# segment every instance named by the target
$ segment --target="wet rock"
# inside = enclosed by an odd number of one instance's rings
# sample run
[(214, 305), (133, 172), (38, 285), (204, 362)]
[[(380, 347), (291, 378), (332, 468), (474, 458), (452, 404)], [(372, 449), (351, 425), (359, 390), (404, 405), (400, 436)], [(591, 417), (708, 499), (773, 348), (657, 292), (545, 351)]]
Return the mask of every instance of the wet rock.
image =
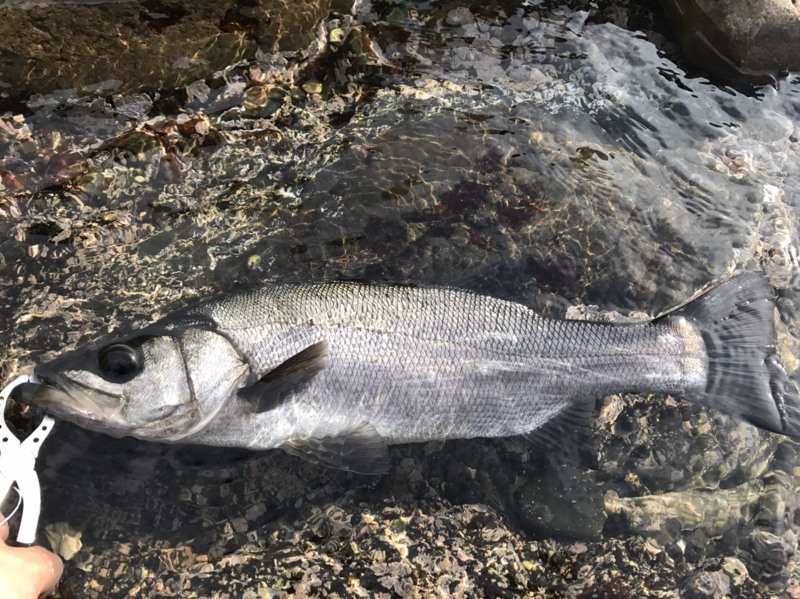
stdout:
[[(600, 413), (599, 442), (604, 456), (599, 465), (601, 478), (625, 482), (619, 489), (621, 494), (630, 495), (684, 489), (695, 486), (720, 485), (731, 487), (759, 477), (766, 471), (778, 441), (776, 437), (763, 435), (755, 428), (718, 413), (707, 412), (688, 402), (652, 397), (646, 400), (633, 396), (613, 396), (606, 399)], [(632, 472), (636, 473), (635, 479), (629, 478)]]
[(621, 498), (613, 491), (606, 492), (605, 507), (609, 514), (620, 520), (619, 528), (632, 532), (659, 537), (669, 540), (677, 535), (679, 530), (692, 529), (702, 529), (711, 534), (719, 535), (736, 526), (747, 512), (753, 510), (753, 503), (758, 499), (759, 484), (754, 489), (748, 484), (738, 488), (713, 491), (687, 491), (639, 497)]
[(749, 576), (748, 570), (742, 561), (734, 557), (725, 557), (722, 563), (722, 570), (729, 578), (731, 585), (735, 587), (738, 587), (742, 585), (748, 580)]
[(66, 522), (49, 523), (45, 528), (45, 533), (52, 549), (65, 560), (70, 560), (82, 549), (82, 533), (74, 529)]
[(763, 576), (783, 572), (789, 561), (795, 553), (797, 548), (797, 536), (791, 529), (782, 535), (778, 535), (764, 530), (754, 530), (744, 542), (745, 547), (751, 552), (753, 559), (751, 570), (754, 576)]
[(800, 69), (800, 17), (795, 3), (791, 0), (757, 0), (753, 1), (735, 0), (661, 0), (663, 5), (678, 35), (685, 55), (688, 60), (725, 78), (748, 76), (752, 77), (758, 73), (794, 70)]
[(730, 582), (727, 576), (723, 572), (717, 571), (700, 571), (690, 576), (685, 582), (681, 591), (681, 596), (685, 599), (720, 599), (726, 596), (730, 593)]
[(31, 3), (5, 3), (0, 10), (0, 90), (16, 95), (63, 89), (112, 91), (117, 93), (138, 89), (160, 89), (177, 87), (208, 76), (239, 60), (253, 56), (258, 48), (267, 52), (304, 48), (315, 38), (317, 25), (330, 9), (328, 0), (248, 2), (238, 0), (230, 2), (167, 0), (122, 1), (106, 0), (88, 3), (67, 3), (49, 0)]

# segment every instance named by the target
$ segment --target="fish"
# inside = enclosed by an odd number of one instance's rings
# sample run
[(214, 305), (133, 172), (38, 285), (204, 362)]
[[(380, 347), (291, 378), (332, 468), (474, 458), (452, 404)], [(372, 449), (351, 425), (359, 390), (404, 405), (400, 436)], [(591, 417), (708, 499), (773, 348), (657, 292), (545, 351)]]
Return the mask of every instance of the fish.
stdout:
[(206, 301), (174, 313), (146, 327), (36, 365), (37, 384), (28, 386), (22, 400), (39, 406), (52, 415), (91, 430), (154, 441), (261, 450), (278, 448), (322, 465), (368, 474), (386, 473), (390, 466), (388, 446), (406, 443), (529, 435), (553, 422), (584, 411), (599, 398), (618, 393), (664, 394), (698, 403), (773, 432), (800, 438), (800, 399), (798, 389), (781, 364), (776, 343), (774, 290), (762, 273), (748, 271), (704, 292), (694, 299), (647, 322), (633, 324), (549, 319), (525, 305), (455, 288), (337, 282), (275, 285)]

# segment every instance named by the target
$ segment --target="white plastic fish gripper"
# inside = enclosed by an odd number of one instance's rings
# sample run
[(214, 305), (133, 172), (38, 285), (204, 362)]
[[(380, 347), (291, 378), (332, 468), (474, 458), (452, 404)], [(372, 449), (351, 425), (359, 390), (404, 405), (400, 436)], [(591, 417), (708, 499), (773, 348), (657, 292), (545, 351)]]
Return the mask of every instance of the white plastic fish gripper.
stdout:
[(22, 503), (22, 515), (16, 541), (20, 544), (30, 544), (34, 543), (41, 507), (41, 495), (40, 484), (35, 469), (35, 462), (42, 443), (52, 429), (55, 421), (52, 417), (46, 415), (42, 421), (26, 439), (21, 441), (11, 432), (5, 421), (4, 417), (7, 400), (14, 388), (25, 383), (40, 383), (36, 376), (20, 375), (5, 387), (0, 393), (0, 412), (3, 416), (0, 420), (0, 503), (5, 501), (13, 485), (16, 484)]

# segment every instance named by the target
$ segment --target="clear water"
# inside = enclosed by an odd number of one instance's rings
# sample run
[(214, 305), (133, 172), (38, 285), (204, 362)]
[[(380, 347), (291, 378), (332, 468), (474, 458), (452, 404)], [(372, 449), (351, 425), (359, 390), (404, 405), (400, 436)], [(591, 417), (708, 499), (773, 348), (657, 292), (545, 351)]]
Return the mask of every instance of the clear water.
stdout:
[[(572, 304), (597, 304), (602, 310), (659, 312), (684, 301), (701, 286), (742, 270), (765, 268), (779, 294), (782, 354), (788, 370), (797, 368), (797, 203), (800, 196), (800, 80), (789, 76), (775, 86), (736, 90), (687, 71), (655, 24), (662, 18), (655, 8), (557, 7), (527, 2), (484, 8), (457, 3), (365, 4), (353, 23), (330, 21), (327, 28), (352, 30), (344, 42), (289, 78), (284, 57), (261, 56), (178, 94), (85, 97), (65, 91), (34, 97), (23, 106), (9, 104), (0, 132), (0, 268), (3, 374), (9, 376), (44, 353), (58, 352), (125, 326), (143, 324), (201, 296), (277, 281), (347, 278), (460, 286), (528, 303), (558, 317)], [(61, 423), (41, 456), (45, 508), (41, 527), (60, 525), (58, 538), (80, 536), (82, 549), (69, 561), (65, 582), (78, 596), (240, 596), (276, 593), (432, 592), (431, 573), (453, 555), (448, 591), (470, 594), (615, 592), (608, 579), (619, 580), (618, 592), (668, 594), (702, 575), (715, 581), (742, 562), (749, 575), (730, 592), (790, 592), (796, 582), (793, 444), (664, 398), (619, 398), (598, 404), (600, 454), (594, 467), (545, 463), (535, 449), (516, 439), (393, 449), (393, 474), (376, 479), (322, 470), (275, 451), (253, 455), (114, 440)], [(504, 579), (476, 572), (475, 561), (494, 572), (486, 547), (506, 546)], [(574, 507), (548, 528), (532, 505)], [(423, 515), (442, 528), (440, 545), (424, 539)], [(457, 584), (457, 571), (473, 571)]]

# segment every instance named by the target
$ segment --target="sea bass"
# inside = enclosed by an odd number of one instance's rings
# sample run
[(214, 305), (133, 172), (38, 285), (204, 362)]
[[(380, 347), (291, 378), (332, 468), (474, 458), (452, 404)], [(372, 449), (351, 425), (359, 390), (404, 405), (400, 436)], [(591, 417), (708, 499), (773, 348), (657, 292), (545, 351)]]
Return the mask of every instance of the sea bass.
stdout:
[(279, 448), (325, 465), (368, 474), (389, 469), (387, 445), (459, 438), (502, 437), (529, 433), (578, 404), (617, 392), (661, 393), (691, 400), (778, 433), (800, 437), (800, 397), (777, 357), (772, 288), (761, 273), (737, 276), (685, 305), (643, 324), (624, 324), (546, 319), (523, 305), (457, 289), (339, 283), (279, 285), (218, 299), (178, 312), (146, 328), (35, 367), (42, 384), (29, 386), (25, 399), (66, 420), (116, 436), (130, 435), (149, 440), (259, 449)]

